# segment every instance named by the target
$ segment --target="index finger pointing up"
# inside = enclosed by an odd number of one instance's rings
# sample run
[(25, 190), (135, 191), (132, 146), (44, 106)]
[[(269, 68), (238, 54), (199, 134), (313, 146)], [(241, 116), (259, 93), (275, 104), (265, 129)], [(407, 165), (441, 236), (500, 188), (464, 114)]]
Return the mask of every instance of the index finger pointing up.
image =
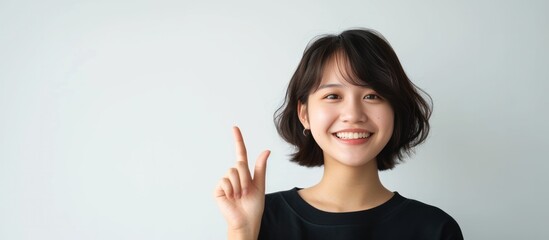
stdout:
[(233, 129), (233, 133), (235, 141), (236, 149), (236, 155), (237, 161), (242, 161), (247, 163), (247, 153), (245, 145), (240, 129), (236, 126), (234, 126)]

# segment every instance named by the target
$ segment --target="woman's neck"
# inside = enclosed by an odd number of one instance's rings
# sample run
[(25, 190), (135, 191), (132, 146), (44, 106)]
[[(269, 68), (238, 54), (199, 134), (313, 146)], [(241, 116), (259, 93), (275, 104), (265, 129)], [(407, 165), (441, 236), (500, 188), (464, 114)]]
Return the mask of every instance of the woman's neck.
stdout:
[(349, 212), (369, 209), (381, 205), (392, 197), (393, 193), (384, 187), (379, 178), (377, 166), (375, 159), (362, 166), (358, 167), (327, 163), (324, 167), (324, 173), (322, 179), (318, 184), (300, 191), (302, 198), (310, 204), (318, 209), (330, 212)]

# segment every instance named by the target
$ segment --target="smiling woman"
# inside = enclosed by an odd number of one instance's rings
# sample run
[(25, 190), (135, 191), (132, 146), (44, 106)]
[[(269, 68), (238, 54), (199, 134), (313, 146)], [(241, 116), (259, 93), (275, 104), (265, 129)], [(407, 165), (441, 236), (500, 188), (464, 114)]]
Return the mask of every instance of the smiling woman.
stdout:
[(334, 161), (349, 164), (356, 166), (363, 165), (365, 161), (375, 160), (380, 151), (386, 146), (393, 132), (394, 113), (390, 104), (379, 96), (372, 88), (354, 85), (346, 81), (343, 74), (347, 71), (337, 65), (337, 58), (333, 57), (326, 66), (318, 88), (308, 95), (306, 102), (298, 102), (298, 113), (301, 125), (306, 129), (311, 129), (312, 138), (308, 141), (315, 141), (323, 153), (323, 159), (313, 159), (326, 165)]
[(394, 114), (391, 106), (387, 101), (373, 96), (378, 96), (373, 89), (349, 84), (340, 73), (333, 59), (326, 67), (319, 88), (310, 94), (306, 103), (300, 103), (298, 107), (299, 119), (305, 129), (311, 129), (312, 139), (309, 141), (315, 141), (323, 152), (323, 159), (315, 159), (317, 161), (322, 160), (325, 166), (335, 161), (349, 165), (358, 166), (365, 164), (364, 161), (374, 160), (379, 153), (387, 144), (393, 132)]
[(460, 227), (454, 219), (439, 208), (401, 196), (398, 192), (389, 190), (380, 182), (378, 170), (392, 169), (412, 148), (425, 140), (429, 131), (430, 106), (404, 72), (395, 53), (381, 35), (372, 30), (354, 29), (345, 31), (338, 35), (325, 35), (315, 40), (306, 50), (288, 86), (285, 101), (275, 116), (277, 128), (280, 135), (297, 149), (291, 160), (303, 166), (324, 166), (323, 178), (316, 185), (306, 188), (297, 188), (265, 195), (265, 179), (266, 161), (270, 152), (266, 150), (257, 160), (253, 178), (248, 168), (246, 149), (239, 129), (235, 127), (235, 140), (237, 144), (237, 163), (221, 180), (214, 192), (218, 204), (228, 223), (229, 229), (229, 239), (444, 239), (463, 239)]

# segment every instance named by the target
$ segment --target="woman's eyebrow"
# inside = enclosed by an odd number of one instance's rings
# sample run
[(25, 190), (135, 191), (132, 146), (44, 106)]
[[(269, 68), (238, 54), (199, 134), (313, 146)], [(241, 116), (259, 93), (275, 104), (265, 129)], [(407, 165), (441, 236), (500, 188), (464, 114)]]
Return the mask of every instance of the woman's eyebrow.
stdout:
[(341, 84), (337, 84), (333, 83), (335, 84), (325, 84), (321, 85), (316, 89), (318, 90), (326, 88), (335, 87), (343, 87), (343, 85)]

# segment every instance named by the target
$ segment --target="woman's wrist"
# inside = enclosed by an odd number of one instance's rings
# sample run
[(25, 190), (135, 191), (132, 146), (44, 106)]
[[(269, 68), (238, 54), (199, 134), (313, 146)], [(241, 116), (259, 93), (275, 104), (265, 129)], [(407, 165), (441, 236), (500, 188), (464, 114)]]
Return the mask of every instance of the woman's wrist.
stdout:
[(231, 240), (253, 240), (257, 239), (258, 235), (258, 232), (250, 229), (245, 229), (231, 230), (232, 229), (228, 230), (228, 239)]

